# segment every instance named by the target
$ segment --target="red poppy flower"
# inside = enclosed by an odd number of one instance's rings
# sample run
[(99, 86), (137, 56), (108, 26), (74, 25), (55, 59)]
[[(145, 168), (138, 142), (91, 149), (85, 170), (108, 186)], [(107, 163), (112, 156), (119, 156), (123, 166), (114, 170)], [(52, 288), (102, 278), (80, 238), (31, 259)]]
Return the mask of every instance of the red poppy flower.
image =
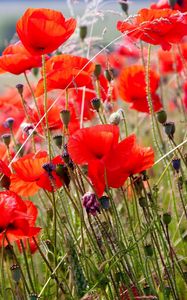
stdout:
[(161, 49), (159, 49), (158, 53), (158, 57), (160, 64), (160, 68), (162, 75), (164, 75), (175, 71), (175, 67), (177, 70), (177, 72), (179, 72), (181, 71), (183, 67), (181, 59), (179, 55), (176, 52), (174, 56), (173, 53), (168, 51), (164, 51)]
[(31, 53), (35, 55), (38, 55), (50, 53), (58, 48), (62, 44), (72, 35), (75, 30), (76, 26), (76, 20), (72, 18), (66, 20), (61, 12), (49, 9), (39, 8), (36, 9), (30, 8), (26, 10), (26, 11), (22, 17), (18, 20), (16, 28), (19, 37), (26, 49)]
[(134, 286), (133, 285), (130, 289), (126, 287), (124, 286), (126, 285), (122, 285), (120, 288), (120, 299), (123, 300), (131, 300), (133, 296), (133, 299), (140, 299), (141, 296), (140, 295), (136, 287)]
[[(135, 143), (135, 137), (133, 134), (119, 143), (118, 144), (119, 132), (118, 127), (113, 125), (98, 125), (88, 128), (84, 128), (77, 131), (69, 138), (68, 145), (68, 150), (71, 157), (76, 164), (88, 164), (88, 175), (97, 193), (98, 197), (101, 197), (106, 187), (107, 186), (117, 188), (123, 185), (123, 184), (128, 177), (133, 174), (138, 173), (152, 166), (154, 161), (154, 154), (151, 148), (142, 148)], [(133, 164), (128, 164), (128, 161), (133, 162)]]
[[(147, 101), (146, 87), (145, 76), (145, 70), (143, 66), (139, 65), (134, 65), (123, 69), (120, 75), (118, 80), (118, 84), (119, 94), (122, 99), (123, 100), (130, 103), (131, 104), (130, 108), (137, 110), (137, 111), (149, 113), (149, 109)], [(162, 105), (158, 96), (156, 93), (156, 91), (159, 85), (159, 81), (160, 79), (157, 73), (156, 72), (151, 70), (150, 73), (150, 89), (152, 100), (154, 111), (157, 111), (161, 109)]]
[(139, 39), (151, 44), (156, 45), (160, 45), (164, 50), (168, 50), (171, 48), (171, 44), (175, 43), (179, 43), (184, 36), (187, 35), (187, 16), (181, 12), (169, 9), (161, 9), (157, 10), (153, 9), (143, 9), (138, 12), (137, 16), (132, 23), (119, 21), (117, 24), (117, 29), (123, 33), (125, 33), (129, 36)]
[(18, 43), (10, 45), (4, 50), (1, 57), (0, 58), (0, 68), (4, 69), (7, 72), (9, 72), (16, 75), (20, 74), (35, 67), (40, 67), (42, 63), (41, 60), (41, 56), (34, 56), (29, 53), (24, 47), (21, 42), (18, 42)]
[(0, 185), (5, 188), (8, 189), (9, 189), (10, 183), (10, 178), (11, 172), (9, 168), (8, 167), (5, 162), (0, 159)]
[[(152, 9), (160, 9), (171, 8), (171, 7), (168, 0), (160, 0), (156, 3), (154, 3), (150, 6), (151, 8)], [(183, 12), (187, 11), (187, 4), (186, 0), (177, 0), (176, 3), (173, 8), (176, 10), (182, 11)]]
[(56, 187), (57, 188), (61, 187), (63, 183), (61, 178), (56, 174), (55, 169), (55, 165), (60, 163), (63, 164), (63, 160), (58, 158), (56, 163), (56, 158), (53, 159), (50, 165), (48, 155), (46, 151), (41, 151), (36, 154), (31, 153), (17, 160), (16, 162), (12, 163), (12, 167), (15, 173), (10, 176), (11, 181), (10, 190), (11, 190), (22, 196), (31, 196), (35, 194), (41, 187), (49, 191), (53, 191)]
[[(87, 59), (82, 57), (73, 56), (64, 54), (64, 55), (55, 56), (48, 60), (46, 64), (47, 80), (47, 91), (58, 89), (75, 88), (88, 85), (91, 81), (91, 75), (95, 68), (95, 64), (91, 62)], [(43, 79), (40, 79), (37, 85), (35, 93), (36, 97), (41, 96), (44, 92), (44, 88)]]
[[(20, 239), (34, 236), (38, 234), (40, 230), (40, 227), (35, 227), (35, 223), (37, 215), (37, 210), (33, 203), (29, 201), (24, 201), (18, 196), (14, 192), (8, 191), (0, 192), (0, 208), (1, 212), (0, 227), (0, 244), (2, 247), (4, 232), (11, 243), (12, 242)], [(4, 241), (4, 245), (8, 245), (6, 239)]]

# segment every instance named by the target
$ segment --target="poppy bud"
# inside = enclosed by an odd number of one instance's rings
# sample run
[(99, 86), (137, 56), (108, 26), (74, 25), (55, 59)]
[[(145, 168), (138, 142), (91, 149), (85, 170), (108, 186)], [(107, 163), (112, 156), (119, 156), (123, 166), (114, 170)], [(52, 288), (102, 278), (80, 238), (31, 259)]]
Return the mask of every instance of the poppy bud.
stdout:
[(127, 15), (128, 13), (128, 5), (127, 0), (121, 0), (120, 3), (122, 9)]
[(98, 98), (93, 98), (91, 101), (92, 106), (98, 113), (101, 105), (101, 100)]
[(18, 91), (18, 92), (22, 97), (24, 85), (22, 84), (17, 84), (16, 87)]
[(70, 120), (70, 111), (68, 110), (62, 110), (60, 113), (61, 119), (65, 127), (68, 128), (68, 127)]
[(164, 110), (160, 110), (162, 111), (157, 112), (157, 119), (159, 123), (164, 124), (165, 123), (167, 119), (167, 115), (165, 111)]
[(14, 118), (10, 117), (6, 119), (4, 123), (5, 128), (13, 129), (11, 128), (13, 128), (14, 120), (15, 122)]
[(48, 208), (46, 212), (47, 213), (47, 217), (49, 220), (53, 220), (53, 209), (52, 208)]
[(99, 200), (99, 201), (101, 204), (102, 208), (106, 210), (109, 209), (109, 205), (110, 207), (109, 202), (109, 197), (107, 196), (102, 196)]
[(56, 145), (60, 150), (62, 146), (62, 140), (63, 142), (62, 135), (57, 135), (53, 137), (53, 139)]
[(105, 72), (105, 76), (109, 83), (110, 82), (112, 81), (114, 76), (113, 77), (114, 73), (113, 75), (113, 70), (111, 69), (106, 69)]
[(35, 77), (37, 76), (39, 72), (39, 68), (34, 68), (33, 67), (32, 72)]
[(86, 25), (80, 26), (79, 30), (80, 28), (80, 32), (79, 32), (81, 40), (84, 40), (87, 35), (87, 26)]
[(169, 4), (172, 9), (174, 9), (175, 4), (179, 1), (176, 0), (168, 0)]
[(11, 134), (3, 134), (1, 137), (5, 145), (9, 148), (9, 147), (11, 140)]
[(144, 208), (147, 207), (147, 202), (145, 197), (140, 197), (139, 199), (139, 203), (140, 207)]
[(148, 244), (144, 246), (145, 255), (151, 257), (153, 256), (153, 249), (151, 244)]
[(175, 131), (175, 123), (173, 122), (168, 122), (164, 124), (165, 129), (165, 133), (167, 134), (170, 139), (174, 139), (173, 138)]
[(87, 193), (86, 192), (82, 198), (84, 208), (85, 207), (88, 214), (92, 214), (94, 217), (99, 211), (100, 213), (100, 203), (99, 203), (95, 194), (96, 193), (88, 192)]
[(120, 111), (119, 111), (112, 113), (109, 118), (109, 120), (110, 124), (119, 125), (119, 124), (121, 120), (121, 118)]
[(12, 271), (12, 275), (13, 279), (16, 283), (18, 283), (21, 277), (21, 273), (19, 265), (14, 264), (14, 265), (11, 266), (10, 270)]
[(100, 64), (96, 64), (95, 67), (94, 74), (96, 77), (97, 79), (101, 73), (101, 65)]
[(168, 226), (170, 223), (172, 218), (170, 213), (167, 212), (163, 214), (163, 223)]
[(38, 295), (34, 293), (31, 293), (29, 296), (29, 300), (35, 300), (39, 299)]
[(178, 174), (180, 169), (181, 163), (181, 162), (179, 158), (176, 158), (172, 160), (172, 163), (173, 167)]

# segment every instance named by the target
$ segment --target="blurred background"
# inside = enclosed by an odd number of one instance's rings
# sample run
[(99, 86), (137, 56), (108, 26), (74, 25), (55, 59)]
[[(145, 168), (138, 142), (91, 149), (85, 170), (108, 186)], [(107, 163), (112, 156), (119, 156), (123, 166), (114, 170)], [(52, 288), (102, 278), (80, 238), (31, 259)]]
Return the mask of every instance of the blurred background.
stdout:
[[(41, 7), (56, 9), (62, 11), (66, 17), (72, 16), (76, 16), (80, 22), (84, 22), (84, 18), (81, 17), (89, 13), (88, 9), (89, 10), (95, 10), (96, 3), (99, 3), (97, 9), (100, 15), (100, 21), (94, 24), (93, 33), (94, 36), (102, 36), (103, 43), (105, 44), (109, 42), (114, 38), (120, 34), (116, 29), (116, 22), (124, 17), (121, 7), (118, 0), (113, 1), (109, 0), (67, 0), (39, 0), (41, 1), (32, 0), (28, 1), (24, 0), (0, 0), (0, 53), (2, 53), (3, 49), (8, 45), (14, 35), (15, 31), (15, 25), (17, 20), (24, 12), (27, 8), (32, 7), (36, 8)], [(138, 9), (149, 6), (151, 2), (154, 2), (154, 0), (135, 0), (129, 1), (129, 14), (135, 13)]]

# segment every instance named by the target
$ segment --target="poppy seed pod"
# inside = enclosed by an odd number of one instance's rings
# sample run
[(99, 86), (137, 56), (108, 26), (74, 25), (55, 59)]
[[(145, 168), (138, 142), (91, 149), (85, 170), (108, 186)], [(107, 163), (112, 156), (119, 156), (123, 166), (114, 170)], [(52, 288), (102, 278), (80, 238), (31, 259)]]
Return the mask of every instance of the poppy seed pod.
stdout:
[(173, 122), (168, 122), (164, 124), (165, 132), (170, 139), (174, 139), (173, 138), (175, 131), (175, 123)]
[(85, 25), (81, 26), (80, 27), (80, 31), (79, 32), (81, 40), (84, 40), (86, 38), (87, 34), (87, 26)]
[(53, 139), (56, 145), (60, 150), (62, 146), (62, 142), (63, 140), (62, 135), (57, 135), (53, 137)]
[(4, 143), (7, 147), (9, 147), (11, 140), (11, 134), (3, 134), (1, 137)]
[(98, 113), (101, 106), (101, 100), (98, 98), (93, 98), (91, 101), (92, 106)]
[(68, 110), (62, 110), (60, 113), (61, 119), (65, 127), (68, 128), (68, 127), (70, 120), (70, 111)]
[(22, 95), (23, 93), (24, 85), (22, 84), (17, 84), (16, 87), (17, 89), (19, 94)]
[(172, 219), (171, 214), (167, 212), (163, 214), (163, 220), (164, 224), (168, 226), (170, 223)]
[(120, 111), (119, 111), (112, 113), (109, 118), (109, 123), (115, 125), (119, 125), (119, 124), (121, 120), (121, 116)]
[(144, 247), (145, 255), (150, 257), (153, 256), (153, 249), (151, 244), (146, 244)]
[(4, 123), (4, 127), (11, 129), (13, 128), (13, 126), (15, 119), (11, 117), (10, 117), (6, 119)]

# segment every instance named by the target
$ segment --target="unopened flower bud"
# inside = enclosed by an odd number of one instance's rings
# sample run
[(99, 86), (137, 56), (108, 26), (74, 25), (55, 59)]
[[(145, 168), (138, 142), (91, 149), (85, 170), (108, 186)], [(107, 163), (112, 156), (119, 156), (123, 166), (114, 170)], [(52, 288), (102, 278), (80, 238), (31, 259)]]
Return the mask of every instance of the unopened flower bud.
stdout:
[(140, 207), (144, 208), (147, 207), (147, 201), (145, 197), (140, 197), (139, 199), (139, 203)]
[(109, 118), (109, 120), (110, 124), (119, 125), (119, 124), (121, 120), (121, 116), (120, 111), (119, 111), (112, 113)]
[(127, 14), (128, 14), (128, 3), (127, 2), (129, 1), (125, 0), (122, 0), (119, 2), (123, 11)]
[(60, 113), (61, 119), (65, 127), (68, 128), (68, 127), (70, 120), (70, 111), (68, 110), (62, 110)]
[(167, 119), (167, 115), (165, 111), (164, 110), (160, 110), (162, 111), (157, 112), (157, 119), (159, 123), (164, 124), (165, 123)]
[(18, 283), (21, 277), (21, 273), (19, 265), (14, 264), (14, 265), (11, 266), (10, 270), (12, 271), (12, 275), (13, 279), (16, 283)]
[(167, 134), (170, 139), (174, 139), (173, 138), (175, 131), (175, 123), (173, 122), (168, 122), (164, 124), (165, 129), (165, 133)]
[(80, 25), (80, 36), (81, 40), (84, 40), (86, 38), (87, 34), (87, 26), (86, 25), (82, 25), (81, 27)]
[(97, 79), (101, 73), (101, 65), (100, 64), (96, 64), (95, 67), (94, 74), (96, 77)]
[(109, 197), (107, 196), (102, 196), (99, 200), (99, 201), (101, 204), (102, 208), (106, 210), (109, 209), (110, 204), (109, 199)]
[(180, 167), (181, 166), (181, 162), (180, 158), (174, 158), (172, 161), (172, 165), (176, 172), (179, 173)]
[(151, 257), (153, 256), (153, 249), (151, 244), (148, 244), (144, 246), (145, 255)]
[(16, 87), (18, 91), (18, 92), (22, 97), (24, 86), (23, 84), (17, 84)]
[(53, 139), (56, 145), (60, 150), (62, 146), (62, 142), (63, 140), (62, 135), (57, 135), (53, 137)]
[(37, 76), (39, 72), (39, 68), (34, 68), (33, 67), (32, 72), (35, 77), (37, 77)]
[(92, 106), (98, 113), (101, 105), (101, 100), (98, 98), (93, 98), (91, 101)]
[(86, 192), (82, 198), (84, 208), (85, 207), (88, 214), (92, 214), (94, 217), (99, 211), (100, 213), (100, 203), (99, 203), (95, 194), (96, 193), (91, 192), (87, 192), (87, 194)]
[(11, 140), (11, 134), (3, 134), (1, 137), (4, 143), (7, 147), (9, 147)]
[(172, 218), (170, 213), (167, 212), (163, 214), (163, 223), (168, 226), (170, 223)]
[(112, 69), (106, 69), (105, 72), (105, 76), (109, 83), (110, 82), (112, 81), (114, 76), (113, 71)]
[(4, 127), (7, 128), (12, 129), (13, 127), (13, 126), (15, 119), (11, 117), (10, 117), (6, 119), (4, 123)]

